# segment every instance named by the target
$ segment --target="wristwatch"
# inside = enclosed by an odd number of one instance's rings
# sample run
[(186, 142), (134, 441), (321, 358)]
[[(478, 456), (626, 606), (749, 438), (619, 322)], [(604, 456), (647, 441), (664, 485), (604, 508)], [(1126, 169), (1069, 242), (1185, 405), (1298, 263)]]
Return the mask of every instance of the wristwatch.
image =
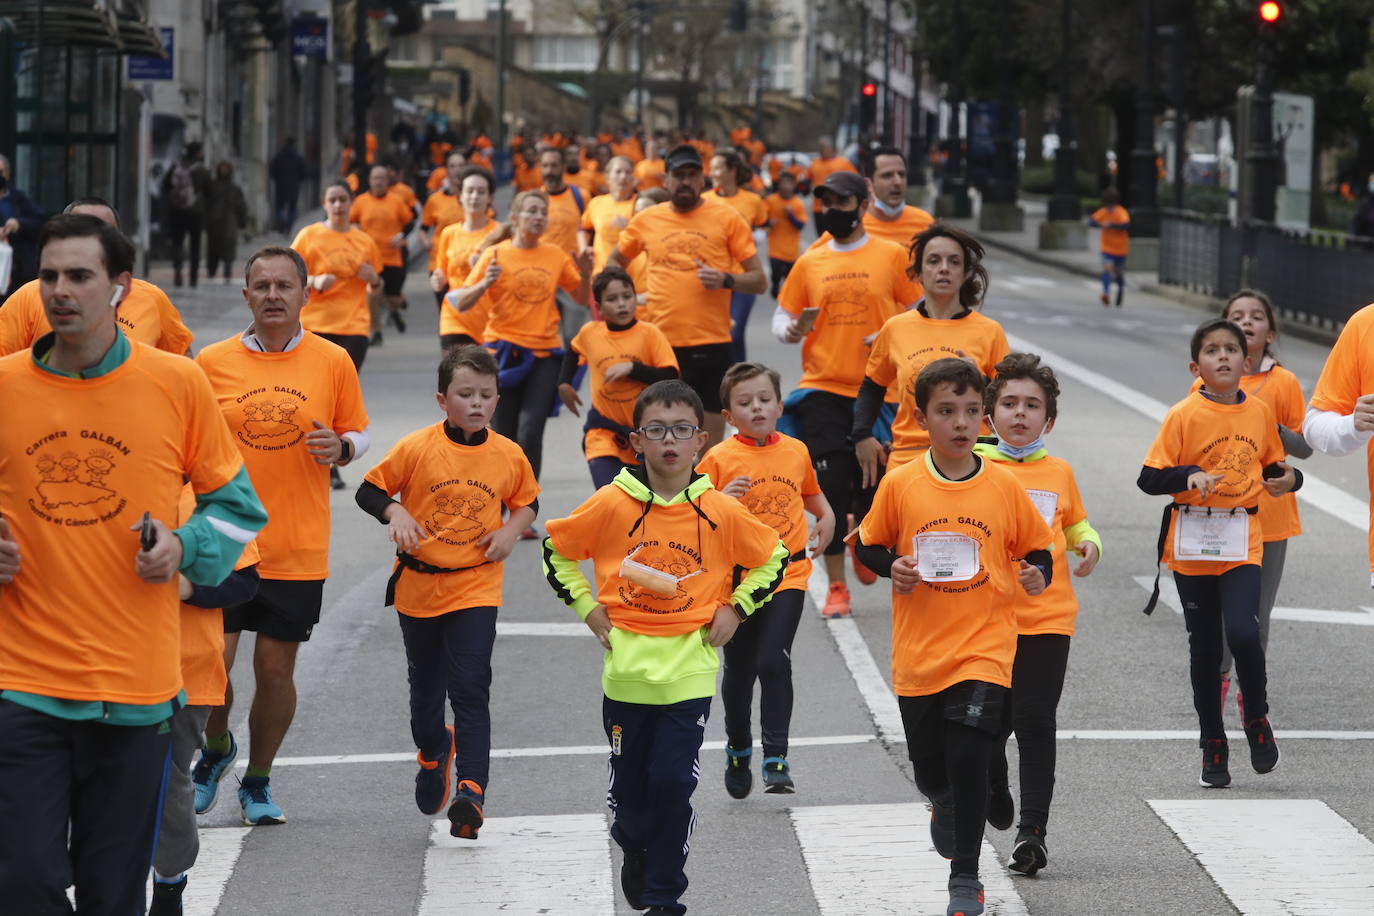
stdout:
[(348, 463), (352, 458), (354, 449), (351, 440), (341, 437), (340, 440), (340, 456), (335, 465), (340, 465)]
[(735, 286), (735, 278), (733, 274), (725, 273), (723, 276), (722, 286), (726, 289), (733, 290)]
[(742, 622), (748, 619), (748, 614), (737, 604), (732, 603), (731, 607)]

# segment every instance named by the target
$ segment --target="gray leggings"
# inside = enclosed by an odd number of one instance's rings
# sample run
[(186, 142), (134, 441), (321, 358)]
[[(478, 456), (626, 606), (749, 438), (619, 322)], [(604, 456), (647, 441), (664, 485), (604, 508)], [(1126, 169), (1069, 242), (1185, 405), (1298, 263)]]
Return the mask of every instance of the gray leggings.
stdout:
[(195, 863), (199, 849), (198, 829), (191, 773), (192, 760), (203, 741), (202, 735), (211, 710), (209, 706), (190, 705), (179, 709), (170, 721), (172, 733), (172, 758), (167, 781), (161, 821), (154, 858), (154, 867), (159, 876), (172, 877), (190, 869)]
[[(1258, 621), (1261, 648), (1267, 653), (1270, 620), (1284, 568), (1287, 540), (1264, 542), (1262, 555)], [(1224, 645), (1220, 672), (1227, 675), (1231, 670), (1233, 660), (1229, 645)]]

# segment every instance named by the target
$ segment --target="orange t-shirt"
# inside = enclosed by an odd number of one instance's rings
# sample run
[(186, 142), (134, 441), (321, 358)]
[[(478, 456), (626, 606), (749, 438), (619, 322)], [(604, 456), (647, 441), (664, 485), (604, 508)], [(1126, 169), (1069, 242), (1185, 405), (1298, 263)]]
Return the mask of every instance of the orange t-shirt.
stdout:
[(735, 435), (712, 447), (697, 463), (696, 471), (707, 475), (719, 490), (739, 476), (751, 478), (749, 489), (739, 500), (753, 516), (773, 528), (792, 557), (777, 590), (806, 589), (812, 565), (809, 557), (796, 558), (806, 551), (809, 534), (803, 498), (821, 493), (808, 448), (800, 440), (775, 432), (761, 448), (752, 440)]
[[(1262, 487), (1262, 468), (1285, 457), (1272, 409), (1262, 399), (1247, 397), (1237, 405), (1213, 402), (1200, 392), (1193, 392), (1170, 409), (1142, 464), (1157, 469), (1194, 465), (1208, 472), (1226, 475), (1214, 493), (1204, 500), (1197, 489), (1173, 494), (1176, 504), (1226, 509), (1257, 506), (1261, 501), (1274, 499)], [(1173, 547), (1179, 512), (1173, 512), (1163, 558), (1172, 571), (1186, 575), (1218, 575), (1240, 566), (1261, 563), (1262, 545), (1261, 525), (1256, 517), (1250, 515), (1248, 559), (1241, 561), (1173, 560)]]
[(494, 258), (502, 266), (502, 274), (472, 307), (479, 308), (485, 304), (489, 310), (484, 335), (484, 342), (503, 340), (522, 347), (538, 350), (553, 350), (561, 347), (560, 318), (554, 293), (559, 286), (570, 292), (578, 291), (581, 284), (581, 274), (571, 258), (563, 250), (543, 240), (535, 248), (518, 248), (509, 240), (486, 249), (469, 273), (463, 286), (474, 286), (481, 281)]
[(668, 201), (637, 213), (620, 235), (618, 249), (628, 262), (642, 251), (647, 254), (647, 291), (647, 318), (659, 327), (675, 347), (680, 347), (729, 342), (731, 322), (729, 308), (732, 293), (730, 289), (706, 290), (697, 278), (698, 260), (717, 270), (728, 271), (757, 254), (749, 225), (732, 210), (704, 196), (701, 205), (686, 213), (678, 213)]
[(303, 327), (312, 332), (342, 335), (369, 335), (371, 328), (367, 282), (357, 274), (364, 264), (370, 264), (374, 270), (380, 271), (382, 266), (381, 255), (373, 238), (361, 229), (350, 227), (347, 231), (338, 232), (322, 222), (305, 226), (290, 245), (305, 259), (309, 275), (332, 274), (336, 277), (334, 284), (324, 291), (312, 290), (300, 317)]
[[(635, 401), (646, 385), (627, 376), (607, 383), (604, 378), (606, 369), (615, 364), (630, 361), (653, 367), (678, 367), (678, 361), (666, 337), (653, 324), (640, 320), (625, 329), (613, 329), (603, 321), (588, 321), (571, 340), (571, 349), (579, 355), (579, 362), (590, 367), (591, 406), (607, 419), (627, 427), (633, 426), (633, 410)], [(628, 464), (638, 464), (638, 458), (625, 437), (613, 430), (589, 429), (584, 432), (583, 445), (584, 455), (589, 460), (596, 457), (613, 456)]]
[(650, 159), (646, 158), (636, 163), (633, 171), (640, 191), (650, 188), (660, 188), (664, 186), (665, 161), (661, 158)]
[[(441, 252), (440, 264), (448, 277), (450, 291), (459, 288), (472, 269), (470, 258), (482, 241), (491, 233), (501, 231), (504, 227), (500, 222), (490, 221), (480, 230), (467, 231), (461, 222), (447, 227), (436, 241), (436, 246)], [(483, 340), (489, 309), (485, 296), (466, 312), (460, 312), (446, 301), (440, 310), (439, 331), (441, 335), (464, 334), (479, 342)]]
[(405, 570), (396, 584), (395, 610), (410, 617), (430, 618), (461, 609), (501, 605), (504, 563), (485, 561), (486, 544), (477, 543), (483, 536), (502, 527), (502, 505), (510, 511), (533, 504), (541, 492), (531, 467), (518, 444), (488, 429), (485, 442), (473, 446), (450, 440), (442, 421), (403, 436), (364, 478), (390, 495), (398, 494), (400, 503), (428, 534), (413, 555), (424, 563), (462, 571), (434, 575)]
[(447, 170), (441, 166), (432, 169), (426, 181), (426, 189), (431, 192), (437, 192), (444, 186), (447, 176)]
[(856, 396), (864, 376), (864, 364), (869, 358), (869, 348), (864, 339), (882, 329), (887, 321), (921, 298), (921, 288), (906, 275), (907, 254), (899, 245), (867, 237), (858, 248), (840, 252), (828, 244), (808, 250), (796, 261), (779, 296), (779, 307), (796, 317), (807, 307), (821, 308), (813, 329), (802, 341), (803, 375), (798, 387), (817, 389), (852, 398)]
[(549, 196), (549, 210), (547, 227), (542, 237), (543, 241), (554, 245), (570, 256), (575, 256), (577, 252), (577, 231), (581, 223), (583, 213), (592, 196), (579, 185), (577, 192), (581, 199), (581, 206), (574, 195), (571, 176), (569, 182), (559, 194)]
[(387, 193), (395, 196), (402, 200), (409, 209), (413, 212), (415, 208), (419, 205), (418, 197), (408, 183), (399, 181), (389, 186)]
[(1072, 636), (1079, 607), (1073, 587), (1067, 556), (1068, 547), (1065, 530), (1085, 520), (1087, 515), (1071, 466), (1061, 458), (1047, 455), (1032, 461), (983, 459), (1010, 471), (1034, 503), (1044, 519), (1044, 508), (1053, 507), (1050, 517), (1045, 520), (1053, 537), (1054, 574), (1048, 587), (1038, 595), (1032, 596), (1016, 587), (1013, 603), (1020, 635), (1054, 634)]
[(822, 208), (819, 198), (814, 196), (814, 189), (818, 187), (829, 174), (838, 171), (847, 171), (858, 173), (858, 169), (844, 156), (837, 155), (827, 158), (817, 158), (812, 161), (808, 169), (813, 196), (813, 212), (820, 212)]
[(139, 550), (138, 522), (144, 511), (172, 526), (176, 523), (181, 490), (187, 481), (199, 495), (222, 488), (237, 476), (244, 465), (221, 418), (204, 375), (190, 360), (132, 341), (129, 359), (105, 375), (87, 380), (57, 376), (37, 366), (27, 351), (0, 359), (0, 402), (5, 405), (5, 422), (0, 424), (0, 510), (24, 555), (18, 576), (0, 590), (0, 688), (71, 700), (147, 705), (166, 702), (181, 690), (179, 605), (177, 584), (149, 584), (135, 574), (134, 559)]
[[(1103, 254), (1115, 256), (1126, 256), (1129, 251), (1129, 230), (1104, 228), (1101, 231), (1100, 249)], [(1130, 223), (1129, 211), (1119, 205), (1112, 207), (1101, 207), (1091, 215), (1091, 219), (1096, 223), (1103, 226), (1115, 223)]]
[[(752, 517), (740, 502), (713, 489), (703, 491), (695, 503), (715, 527), (703, 520), (694, 507), (680, 499), (666, 506), (657, 500), (645, 515), (644, 504), (615, 485), (603, 487), (567, 517), (547, 521), (548, 534), (557, 553), (573, 561), (593, 559), (597, 600), (605, 607), (615, 628), (649, 636), (676, 636), (708, 626), (717, 610), (729, 602), (736, 568), (751, 569), (768, 562), (779, 539), (775, 531)], [(674, 597), (660, 596), (620, 577), (621, 561), (631, 556), (638, 562), (683, 578)], [(624, 534), (634, 529), (634, 540)]]
[(369, 192), (357, 196), (352, 203), (349, 214), (349, 220), (360, 227), (375, 242), (383, 267), (401, 267), (404, 263), (402, 250), (392, 245), (392, 238), (414, 219), (413, 211), (406, 205), (399, 194), (388, 193), (378, 197)]
[(258, 570), (264, 579), (313, 580), (327, 578), (330, 529), (329, 466), (317, 463), (307, 449), (305, 438), (316, 420), (338, 433), (367, 430), (368, 420), (356, 371), (346, 351), (307, 330), (298, 345), (288, 352), (251, 351), (238, 336), (224, 340), (203, 349), (196, 359), (208, 378), (228, 427), (237, 441), (252, 480), (270, 519), (257, 538), (261, 559)]
[[(1306, 405), (1299, 381), (1293, 373), (1276, 362), (1269, 369), (1244, 376), (1241, 381), (1241, 387), (1248, 397), (1256, 397), (1268, 404), (1275, 416), (1278, 423), (1301, 435)], [(1275, 498), (1264, 498), (1259, 501), (1258, 518), (1261, 526), (1263, 543), (1285, 540), (1302, 533), (1296, 494), (1290, 491)], [(1196, 378), (1190, 391), (1197, 391), (1203, 382)]]
[(431, 245), (430, 251), (429, 268), (431, 272), (442, 263), (437, 241), (439, 234), (448, 226), (457, 223), (461, 223), (465, 216), (464, 209), (456, 195), (439, 192), (430, 195), (425, 202), (421, 216), (421, 225), (433, 229), (433, 238), (436, 243)]
[(914, 237), (927, 228), (934, 220), (932, 214), (918, 207), (907, 205), (897, 220), (887, 221), (877, 215), (875, 207), (871, 205), (863, 220), (863, 225), (867, 233), (876, 237), (899, 244), (905, 249), (909, 247)]
[(752, 229), (764, 226), (770, 218), (768, 209), (760, 195), (750, 189), (740, 189), (733, 195), (727, 197), (719, 194), (717, 188), (706, 191), (703, 195), (731, 207), (741, 216)]
[(893, 441), (888, 463), (889, 471), (909, 461), (929, 446), (929, 435), (918, 426), (915, 417), (914, 383), (921, 370), (936, 359), (965, 355), (973, 359), (981, 372), (990, 379), (995, 375), (995, 366), (1010, 350), (1001, 325), (978, 312), (968, 311), (959, 318), (944, 320), (929, 319), (916, 308), (890, 319), (882, 328), (873, 343), (865, 370), (866, 376), (886, 388), (896, 383), (899, 391), (898, 413), (892, 427)]
[[(805, 206), (801, 199), (795, 196), (785, 200), (775, 192), (764, 199), (772, 221), (767, 238), (769, 258), (789, 262), (797, 260), (800, 250), (799, 241), (801, 232), (805, 225), (806, 217)], [(802, 225), (793, 224), (789, 216)]]
[[(1366, 357), (1374, 346), (1371, 331), (1374, 327), (1374, 305), (1366, 305), (1350, 317), (1331, 350), (1313, 392), (1310, 402), (1312, 408), (1348, 416), (1353, 413), (1355, 401), (1366, 393), (1374, 393), (1374, 360)], [(1370, 492), (1374, 495), (1374, 438), (1366, 447), (1368, 485)], [(1374, 571), (1374, 499), (1370, 500), (1369, 558), (1371, 571)]]
[[(978, 571), (963, 581), (921, 581), (909, 594), (892, 593), (892, 688), (898, 696), (929, 696), (968, 679), (1009, 687), (1017, 643), (1015, 595), (1023, 592), (1009, 560), (1052, 547), (1052, 535), (1017, 479), (996, 462), (985, 460), (974, 477), (961, 481), (948, 481), (934, 470), (928, 455), (885, 474), (858, 532), (864, 544), (893, 547), (899, 556), (913, 556), (913, 539), (920, 535), (958, 534), (978, 542)], [(1056, 568), (1052, 580), (1065, 573)]]
[(621, 231), (634, 215), (635, 199), (633, 195), (628, 200), (618, 201), (608, 194), (593, 198), (588, 202), (580, 223), (581, 229), (593, 232), (594, 274), (602, 270), (610, 253), (618, 241)]
[[(183, 322), (179, 312), (160, 288), (144, 280), (133, 278), (128, 296), (116, 308), (116, 321), (130, 341), (138, 341), (179, 356), (187, 354), (194, 336)], [(52, 330), (42, 306), (38, 280), (33, 280), (18, 288), (0, 307), (0, 357), (31, 347), (38, 339)]]

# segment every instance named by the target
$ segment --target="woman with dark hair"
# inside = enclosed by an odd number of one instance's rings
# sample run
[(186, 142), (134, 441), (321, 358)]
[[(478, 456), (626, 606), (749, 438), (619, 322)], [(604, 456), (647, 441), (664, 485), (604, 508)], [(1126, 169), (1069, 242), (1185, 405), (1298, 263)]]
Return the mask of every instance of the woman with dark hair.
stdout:
[[(764, 232), (771, 223), (768, 207), (759, 195), (746, 187), (754, 174), (738, 151), (724, 148), (716, 152), (710, 159), (709, 172), (713, 188), (702, 195), (707, 199), (726, 204), (740, 214), (754, 234), (756, 244), (764, 243)], [(749, 316), (756, 298), (755, 294), (733, 292), (731, 298), (731, 341), (732, 357), (735, 362), (746, 361), (745, 332)]]

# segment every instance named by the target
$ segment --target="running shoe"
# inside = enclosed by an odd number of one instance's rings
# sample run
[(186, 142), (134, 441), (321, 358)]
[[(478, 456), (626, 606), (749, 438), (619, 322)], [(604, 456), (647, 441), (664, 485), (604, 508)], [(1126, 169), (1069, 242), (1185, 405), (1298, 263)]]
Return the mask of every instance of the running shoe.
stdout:
[(450, 833), (453, 837), (475, 840), (484, 820), (483, 806), (484, 802), (484, 794), (480, 786), (473, 780), (460, 780), (454, 795), (454, 800), (447, 811), (450, 822)]
[(202, 746), (201, 755), (192, 772), (195, 800), (195, 810), (197, 814), (205, 814), (212, 810), (217, 801), (219, 783), (233, 765), (237, 757), (238, 748), (232, 734), (229, 733), (230, 748), (226, 754), (219, 754)]
[(1100, 296), (1100, 300), (1102, 305), (1106, 306), (1110, 305), (1109, 294), (1104, 292)]
[(177, 882), (154, 881), (151, 902), (147, 911), (147, 916), (182, 916), (183, 910), (182, 896), (187, 884), (187, 878), (183, 875)]
[(646, 853), (641, 850), (624, 849), (624, 858), (620, 874), (622, 892), (630, 909), (642, 910), (646, 908), (642, 901), (644, 887), (646, 864)]
[(1266, 716), (1243, 725), (1249, 747), (1252, 766), (1256, 773), (1263, 774), (1269, 773), (1277, 767), (1280, 759), (1280, 752), (1275, 740), (1274, 733)]
[(938, 799), (930, 798), (931, 810), (930, 830), (932, 843), (938, 854), (947, 859), (952, 859), (955, 851), (954, 811), (951, 797), (947, 794)]
[(383, 345), (383, 335), (380, 329), (372, 331), (372, 335), (369, 341), (369, 346), (379, 346)]
[(1228, 768), (1229, 746), (1226, 739), (1211, 739), (1203, 742), (1203, 766), (1199, 781), (1200, 786), (1207, 788), (1223, 788), (1230, 785), (1231, 779)]
[(850, 616), (851, 612), (850, 599), (850, 593), (846, 585), (842, 582), (831, 582), (825, 604), (821, 611), (822, 616), (828, 618), (837, 618)]
[(283, 824), (287, 821), (281, 808), (273, 801), (269, 777), (245, 777), (240, 780), (239, 799), (242, 810), (244, 824), (248, 826), (261, 826)]
[(330, 481), (332, 489), (337, 490), (341, 490), (345, 489), (347, 485), (341, 476), (336, 466), (331, 466), (330, 471)]
[(1008, 867), (1013, 871), (1026, 876), (1032, 876), (1047, 865), (1047, 852), (1044, 829), (1032, 826), (1021, 826), (1018, 831)]
[(950, 900), (947, 910), (947, 916), (981, 916), (985, 913), (983, 885), (975, 875), (959, 874), (950, 878), (948, 888)]
[(792, 794), (795, 790), (795, 785), (790, 773), (790, 767), (785, 757), (779, 756), (766, 757), (762, 767), (762, 776), (765, 787), (765, 793), (772, 794)]
[(752, 788), (753, 779), (750, 764), (752, 749), (746, 748), (741, 750), (733, 749), (727, 745), (726, 749), (727, 759), (724, 781), (727, 792), (732, 798), (742, 799), (748, 796)]
[(857, 578), (862, 585), (870, 585), (875, 583), (878, 577), (876, 573), (860, 561), (857, 556), (853, 543), (847, 545), (847, 551), (852, 567)]
[(427, 815), (437, 814), (447, 803), (450, 790), (450, 780), (455, 752), (456, 752), (454, 727), (447, 724), (446, 729), (449, 740), (446, 750), (439, 759), (431, 761), (423, 758), (422, 754), (417, 753), (417, 761), (420, 768), (415, 777), (415, 801), (420, 811)]
[(989, 825), (998, 830), (1005, 830), (1010, 828), (1014, 821), (1014, 801), (1008, 784), (1004, 783), (999, 785), (989, 785), (986, 821)]
[(389, 317), (394, 327), (401, 333), (405, 333), (408, 328), (400, 310), (394, 310), (389, 312)]

